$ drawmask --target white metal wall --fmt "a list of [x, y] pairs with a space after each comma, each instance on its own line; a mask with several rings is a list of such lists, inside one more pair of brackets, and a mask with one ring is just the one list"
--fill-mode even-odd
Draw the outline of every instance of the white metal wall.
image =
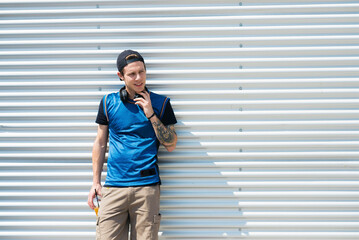
[[359, 239], [359, 129], [359, 1], [321, 0], [246, 0], [242, 1], [222, 0], [173, 1], [125, 0], [0, 0], [0, 239], [28, 240], [33, 239], [94, 239], [95, 215], [87, 206], [86, 201], [91, 182], [91, 150], [96, 131], [95, 118], [99, 101], [104, 94], [118, 90], [122, 84], [116, 77], [115, 60], [119, 52], [125, 49], [134, 49], [143, 53], [148, 65], [148, 84], [151, 90], [170, 96], [179, 122], [177, 126], [179, 141], [177, 150], [172, 153], [160, 152], [160, 166], [163, 180], [161, 206], [163, 217], [161, 228], [161, 239], [262, 239], [266, 240], [319, 239]]

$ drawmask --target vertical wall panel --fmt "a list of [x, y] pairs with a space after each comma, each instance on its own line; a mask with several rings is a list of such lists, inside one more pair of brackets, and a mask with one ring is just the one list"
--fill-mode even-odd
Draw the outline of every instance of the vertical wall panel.
[[100, 98], [107, 93], [117, 91], [123, 84], [117, 79], [115, 65], [116, 56], [124, 49], [134, 49], [142, 52], [147, 63], [149, 88], [153, 91], [170, 96], [178, 120], [177, 129], [179, 140], [177, 150], [171, 153], [160, 150], [160, 166], [163, 183], [162, 187], [161, 210], [163, 217], [159, 239], [235, 239], [262, 240], [359, 239], [359, 129], [359, 3], [355, 1], [322, 0], [310, 1], [270, 0], [218, 1], [200, 0], [196, 1], [40, 0], [0, 0], [0, 239], [95, 239], [95, 214], [87, 206], [87, 195], [92, 182], [91, 150], [96, 131], [95, 119]]

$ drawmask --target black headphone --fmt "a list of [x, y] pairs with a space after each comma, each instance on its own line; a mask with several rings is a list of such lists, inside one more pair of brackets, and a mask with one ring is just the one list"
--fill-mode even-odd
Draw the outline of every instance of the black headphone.
[[[120, 92], [120, 98], [122, 102], [125, 102], [129, 100], [129, 95], [126, 89], [126, 86], [124, 86], [120, 89], [119, 94]], [[135, 98], [142, 97], [141, 95], [137, 94], [136, 93]], [[146, 86], [145, 89], [148, 93], [149, 91]]]

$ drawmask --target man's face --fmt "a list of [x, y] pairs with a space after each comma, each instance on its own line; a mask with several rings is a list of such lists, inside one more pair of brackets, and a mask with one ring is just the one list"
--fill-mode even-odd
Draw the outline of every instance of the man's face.
[[123, 72], [123, 76], [119, 71], [118, 75], [125, 83], [127, 92], [129, 93], [130, 97], [132, 97], [137, 93], [141, 92], [145, 90], [146, 78], [146, 70], [143, 62], [139, 61], [138, 61], [131, 63], [124, 67]]

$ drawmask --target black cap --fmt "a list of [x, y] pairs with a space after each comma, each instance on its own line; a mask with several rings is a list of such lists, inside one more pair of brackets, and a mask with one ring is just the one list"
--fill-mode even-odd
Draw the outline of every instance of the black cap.
[[138, 52], [131, 50], [126, 50], [119, 54], [119, 55], [117, 59], [117, 67], [119, 72], [121, 72], [126, 65], [133, 62], [140, 61], [144, 63], [145, 63], [143, 58]]

